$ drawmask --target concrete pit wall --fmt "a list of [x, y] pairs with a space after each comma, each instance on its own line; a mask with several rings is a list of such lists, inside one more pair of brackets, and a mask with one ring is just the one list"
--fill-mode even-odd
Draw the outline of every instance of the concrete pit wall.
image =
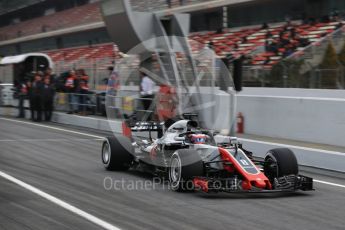
[[249, 134], [302, 141], [340, 146], [345, 146], [345, 90], [311, 90], [289, 89], [269, 89], [266, 91], [262, 88], [261, 90], [257, 89], [252, 89], [246, 90], [237, 97], [237, 111], [242, 112], [245, 118], [245, 133]]

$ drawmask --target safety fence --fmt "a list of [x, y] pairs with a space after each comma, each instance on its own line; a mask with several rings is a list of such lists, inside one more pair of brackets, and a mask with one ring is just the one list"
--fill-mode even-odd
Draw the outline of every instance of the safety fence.
[[[340, 53], [345, 43], [345, 25], [327, 36], [315, 41], [310, 45], [295, 52], [290, 56], [280, 62], [272, 68], [266, 68], [263, 66], [245, 66], [243, 69], [243, 73], [245, 86], [268, 87], [306, 88], [337, 89], [345, 89], [344, 78], [345, 67], [338, 61], [338, 68], [332, 69], [323, 69], [318, 67], [323, 60], [328, 46], [331, 42], [335, 49], [336, 53]], [[339, 24], [336, 21], [335, 24]]]
[[294, 88], [328, 89], [345, 89], [345, 66], [340, 66], [335, 69], [329, 69], [313, 68], [309, 71], [305, 73], [301, 72], [301, 68], [298, 64], [294, 65], [285, 65], [282, 63], [272, 69], [267, 69], [259, 67], [245, 66], [243, 69], [243, 76], [244, 86], [249, 87], [271, 87]]
[[345, 43], [345, 26], [343, 26], [329, 35], [324, 37], [323, 38], [300, 50], [296, 52], [287, 58], [287, 60], [303, 60], [306, 64], [306, 66], [304, 66], [304, 70], [301, 71], [306, 71], [310, 70], [313, 66], [315, 66], [319, 65], [324, 57], [324, 55], [328, 45], [331, 41], [334, 46], [336, 52], [339, 53], [343, 47]]
[[[155, 112], [156, 108], [155, 103], [151, 103], [156, 99], [152, 98], [144, 98], [140, 97], [138, 93], [135, 95], [130, 91], [128, 93], [133, 94], [128, 96], [122, 95], [120, 96], [108, 95], [104, 92], [100, 93], [76, 94], [77, 93], [57, 93], [55, 97], [54, 105], [55, 111], [66, 112], [66, 113], [82, 115], [97, 115], [106, 116], [107, 111], [110, 118], [118, 118], [123, 116], [121, 115], [127, 115], [129, 116], [135, 114], [140, 117], [147, 117]], [[144, 109], [143, 105], [145, 101], [150, 101], [149, 105], [153, 105], [148, 109]]]
[[89, 77], [89, 86], [91, 90], [105, 90], [106, 88], [107, 81], [110, 75], [110, 72], [108, 68], [114, 66], [114, 59], [110, 58], [99, 58], [95, 59], [80, 59], [73, 61], [66, 61], [62, 60], [54, 63], [54, 71], [57, 76], [67, 75], [69, 71], [74, 70], [83, 69]]
[[85, 94], [79, 94], [57, 93], [55, 97], [54, 105], [55, 111], [66, 112], [66, 113], [84, 115], [95, 115], [108, 116], [108, 118], [113, 119], [121, 118], [125, 116], [129, 117], [134, 116], [138, 119], [143, 120], [153, 119], [158, 120], [175, 117], [176, 103], [176, 94], [170, 87], [165, 86], [161, 87], [157, 87], [153, 96], [141, 96], [139, 91], [134, 87], [128, 87], [117, 94], [110, 92], [93, 93]]
[[[341, 89], [345, 88], [345, 67], [340, 65], [338, 69], [323, 69], [310, 66], [309, 70], [305, 72], [305, 62], [300, 62], [297, 59], [289, 62], [281, 62], [272, 68], [268, 69], [263, 66], [243, 66], [243, 76], [244, 86], [249, 87], [275, 87], [298, 88], [334, 88]], [[183, 83], [191, 86], [198, 84], [201, 86], [216, 86], [220, 84], [219, 79], [225, 74], [221, 70], [221, 60], [214, 59], [209, 55], [206, 59], [201, 61], [201, 57], [195, 57], [197, 61], [196, 65], [197, 79], [192, 70], [187, 62], [183, 60], [178, 61], [178, 70], [181, 78], [176, 83]], [[81, 60], [71, 63], [59, 62], [55, 64], [56, 73], [59, 75], [73, 69], [84, 69], [89, 76], [89, 86], [91, 91], [105, 91], [110, 74], [108, 67], [112, 65], [111, 59], [96, 59], [94, 60]], [[139, 86], [140, 82], [139, 72], [140, 66], [135, 61], [130, 65], [125, 64], [120, 71], [121, 85], [128, 85]], [[158, 67], [158, 71], [152, 70], [152, 72], [162, 79], [164, 79]]]
[[89, 115], [105, 115], [105, 107], [104, 109], [105, 94], [99, 93], [100, 94], [94, 93], [83, 94], [71, 93], [56, 93], [54, 103], [54, 108], [56, 111], [74, 113], [72, 114]]

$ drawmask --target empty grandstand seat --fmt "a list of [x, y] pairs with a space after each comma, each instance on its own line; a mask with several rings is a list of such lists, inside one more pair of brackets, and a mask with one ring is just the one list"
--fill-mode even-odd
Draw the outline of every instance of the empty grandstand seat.
[[18, 37], [26, 36], [40, 33], [50, 31], [82, 25], [89, 24], [94, 22], [98, 22], [102, 21], [102, 18], [99, 6], [99, 2], [93, 3], [77, 7], [38, 18], [33, 19], [21, 22], [17, 24], [4, 27], [0, 28], [0, 40], [5, 40], [12, 39]]
[[[89, 65], [95, 60], [99, 62], [100, 59], [110, 60], [104, 63], [104, 69], [111, 65], [111, 60], [115, 59], [117, 53], [114, 48], [114, 44], [109, 43], [105, 44], [98, 45], [91, 47], [82, 47], [70, 48], [58, 50], [45, 51], [46, 54], [50, 56], [55, 63], [59, 66], [64, 69], [70, 69], [76, 63], [78, 63], [77, 68], [85, 67], [81, 63], [85, 62], [85, 65]], [[87, 66], [91, 68], [93, 66]]]

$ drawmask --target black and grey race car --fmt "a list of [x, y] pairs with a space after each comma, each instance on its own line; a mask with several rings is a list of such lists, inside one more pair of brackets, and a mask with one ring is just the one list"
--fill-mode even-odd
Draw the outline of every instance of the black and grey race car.
[[[128, 124], [132, 132], [148, 133], [148, 137], [131, 137], [119, 136], [109, 137], [104, 141], [102, 149], [102, 162], [107, 170], [145, 169], [156, 175], [168, 178], [172, 189], [177, 191], [192, 190], [199, 190], [205, 192], [227, 192], [231, 193], [246, 192], [291, 192], [299, 190], [306, 191], [313, 190], [313, 179], [299, 174], [298, 163], [294, 153], [289, 149], [282, 148], [270, 150], [264, 159], [258, 160], [253, 158], [253, 153], [247, 150], [233, 137], [215, 135], [212, 131], [200, 129], [197, 121], [189, 120], [180, 120], [173, 123], [169, 122], [164, 124], [152, 122], [135, 122]], [[152, 138], [152, 132], [158, 133], [157, 138]]]

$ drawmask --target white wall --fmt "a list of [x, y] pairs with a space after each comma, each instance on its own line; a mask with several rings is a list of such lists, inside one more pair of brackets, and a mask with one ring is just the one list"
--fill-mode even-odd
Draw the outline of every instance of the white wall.
[[345, 146], [345, 91], [331, 90], [312, 90], [290, 89], [268, 89], [262, 88], [260, 89], [245, 89], [244, 92], [240, 93], [237, 99], [237, 111], [243, 113], [245, 118], [245, 133], [250, 134], [279, 138], [334, 145], [341, 146]]

